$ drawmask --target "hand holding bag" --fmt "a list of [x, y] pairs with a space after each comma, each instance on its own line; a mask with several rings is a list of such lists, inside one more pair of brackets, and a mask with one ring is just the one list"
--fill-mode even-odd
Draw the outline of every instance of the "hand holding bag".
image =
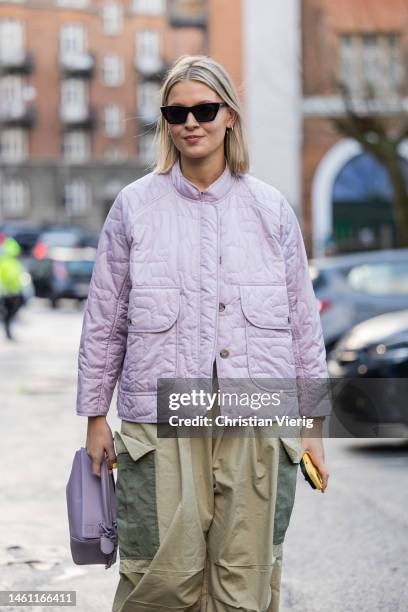
[[118, 538], [117, 531], [117, 515], [115, 485], [113, 474], [109, 474], [106, 458], [101, 464], [101, 473], [100, 478], [92, 473], [92, 461], [85, 448], [81, 447], [75, 454], [69, 479], [66, 488], [66, 494], [69, 526], [71, 551], [74, 563], [79, 565], [90, 564], [105, 564], [105, 570], [115, 563], [117, 555]]

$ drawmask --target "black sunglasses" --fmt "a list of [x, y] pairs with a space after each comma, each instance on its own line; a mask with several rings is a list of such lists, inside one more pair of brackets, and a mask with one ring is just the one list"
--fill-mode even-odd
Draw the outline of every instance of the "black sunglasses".
[[189, 107], [180, 105], [166, 106], [161, 106], [160, 109], [163, 116], [168, 123], [173, 124], [180, 124], [185, 123], [189, 112], [192, 112], [195, 118], [199, 122], [208, 122], [214, 120], [218, 112], [220, 107], [228, 105], [226, 103], [215, 102], [211, 103], [203, 103]]

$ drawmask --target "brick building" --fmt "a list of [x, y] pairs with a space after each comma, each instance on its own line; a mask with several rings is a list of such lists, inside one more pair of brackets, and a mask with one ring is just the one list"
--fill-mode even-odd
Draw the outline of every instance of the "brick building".
[[[320, 255], [331, 242], [337, 252], [395, 246], [395, 224], [393, 220], [391, 184], [386, 171], [374, 157], [361, 149], [357, 141], [338, 132], [331, 119], [345, 115], [344, 98], [341, 94], [340, 83], [347, 86], [354, 107], [361, 116], [376, 115], [392, 129], [396, 128], [408, 109], [408, 85], [406, 77], [408, 53], [408, 4], [403, 0], [343, 0], [339, 3], [328, 0], [302, 0], [302, 92], [303, 137], [302, 148], [302, 200], [306, 234], [309, 238], [310, 251]], [[407, 157], [406, 146], [403, 142], [399, 151], [403, 157]]]
[[[293, 205], [301, 222], [309, 256], [322, 254], [329, 247], [344, 251], [395, 245], [395, 225], [391, 211], [392, 192], [386, 171], [352, 139], [342, 136], [333, 125], [333, 118], [344, 115], [344, 105], [338, 82], [348, 83], [354, 100], [367, 112], [367, 90], [376, 92], [370, 103], [379, 116], [398, 122], [408, 107], [406, 70], [408, 47], [408, 7], [404, 0], [343, 0], [339, 2], [323, 0], [147, 0], [0, 0], [0, 219], [21, 218], [36, 220], [64, 220], [98, 229], [121, 186], [145, 174], [154, 155], [152, 140], [155, 124], [159, 83], [167, 66], [183, 53], [207, 53], [222, 63], [233, 77], [244, 105], [251, 160], [251, 172], [280, 189]], [[405, 141], [401, 146], [401, 155], [407, 156]]]
[[36, 221], [68, 221], [95, 229], [99, 228], [120, 187], [144, 174], [154, 155], [152, 140], [155, 124], [159, 83], [166, 69], [180, 54], [208, 52], [208, 21], [206, 3], [201, 1], [127, 0], [27, 0], [18, 2], [0, 2], [0, 191], [1, 197], [0, 220], [26, 218]]

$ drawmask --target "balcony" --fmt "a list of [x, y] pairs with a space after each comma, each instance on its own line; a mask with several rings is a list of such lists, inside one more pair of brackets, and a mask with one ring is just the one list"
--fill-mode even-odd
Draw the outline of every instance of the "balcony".
[[162, 80], [168, 68], [168, 65], [162, 57], [158, 55], [159, 56], [146, 56], [142, 57], [136, 56], [134, 62], [135, 67], [141, 77], [147, 79], [153, 79]]
[[94, 74], [95, 64], [94, 56], [86, 52], [81, 53], [65, 53], [60, 56], [60, 67], [64, 76], [69, 77], [75, 76], [86, 77], [90, 77]]
[[60, 107], [60, 118], [66, 130], [77, 129], [93, 129], [96, 124], [96, 113], [94, 109], [91, 105], [68, 105]]
[[168, 17], [169, 24], [174, 27], [198, 27], [205, 28], [207, 25], [207, 4], [206, 0], [169, 0]]
[[34, 68], [34, 61], [32, 53], [24, 50], [20, 52], [11, 52], [0, 55], [0, 76], [3, 74], [31, 74]]
[[0, 107], [0, 125], [4, 127], [17, 127], [32, 128], [35, 124], [36, 118], [36, 114], [35, 110], [32, 106], [28, 106], [23, 103], [17, 103], [11, 107]]

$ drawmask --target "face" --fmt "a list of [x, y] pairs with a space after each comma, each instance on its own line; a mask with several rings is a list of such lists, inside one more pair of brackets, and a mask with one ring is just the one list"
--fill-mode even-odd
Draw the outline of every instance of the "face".
[[[228, 106], [221, 106], [213, 121], [199, 123], [190, 111], [184, 124], [172, 124], [166, 123], [175, 146], [179, 150], [181, 155], [191, 158], [200, 158], [211, 156], [224, 147], [224, 140], [227, 127], [232, 127], [234, 123], [234, 113]], [[174, 105], [191, 106], [206, 102], [223, 102], [222, 98], [214, 91], [205, 84], [197, 81], [183, 81], [175, 84], [170, 90], [167, 105]]]

